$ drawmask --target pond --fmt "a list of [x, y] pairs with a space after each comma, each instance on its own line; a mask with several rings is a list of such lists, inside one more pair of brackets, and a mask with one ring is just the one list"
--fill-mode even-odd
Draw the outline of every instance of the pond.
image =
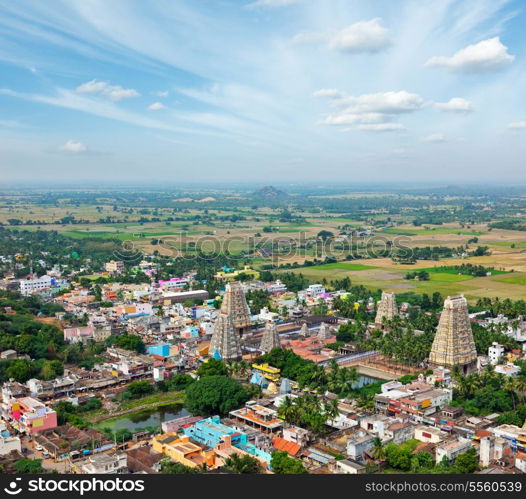
[[381, 380], [381, 379], [370, 377], [371, 376], [360, 375], [360, 377], [358, 381], [352, 385], [353, 390], [354, 389], [361, 388], [366, 385], [379, 382], [379, 381], [386, 382], [385, 380]]
[[174, 404], [154, 409], [128, 414], [118, 418], [102, 421], [96, 425], [99, 428], [110, 428], [114, 431], [125, 429], [134, 432], [146, 427], [160, 427], [162, 422], [177, 418], [177, 417], [186, 416], [190, 414], [181, 404]]

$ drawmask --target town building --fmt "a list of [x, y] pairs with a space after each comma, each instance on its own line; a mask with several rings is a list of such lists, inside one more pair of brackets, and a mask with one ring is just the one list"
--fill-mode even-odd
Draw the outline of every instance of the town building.
[[96, 454], [88, 457], [86, 462], [78, 462], [73, 465], [73, 469], [76, 473], [85, 474], [114, 474], [125, 473], [128, 471], [127, 464], [127, 458], [126, 454], [117, 454], [111, 455], [102, 453], [100, 454]]
[[277, 417], [277, 412], [274, 410], [263, 406], [254, 401], [248, 401], [243, 408], [231, 411], [229, 414], [234, 420], [238, 420], [250, 426], [269, 433], [274, 433], [280, 431], [283, 426], [283, 421]]
[[105, 270], [110, 273], [113, 274], [120, 274], [124, 272], [125, 268], [124, 262], [122, 261], [115, 261], [114, 260], [107, 262], [105, 265]]
[[437, 463], [440, 463], [445, 456], [449, 462], [453, 462], [459, 455], [464, 453], [471, 448], [472, 444], [470, 440], [459, 438], [460, 439], [451, 440], [437, 446], [436, 451], [435, 458]]
[[19, 282], [20, 292], [23, 296], [27, 296], [44, 290], [52, 287], [54, 280], [51, 276], [45, 275], [39, 278], [20, 280]]
[[17, 429], [28, 434], [32, 434], [57, 427], [57, 416], [56, 412], [48, 407], [37, 399], [30, 397], [24, 397], [10, 401], [10, 416], [16, 423]]
[[496, 365], [504, 358], [504, 354], [505, 350], [504, 347], [497, 342], [493, 342], [491, 346], [488, 349], [488, 356], [489, 360], [492, 365]]
[[215, 468], [217, 464], [216, 459], [215, 452], [209, 449], [207, 450], [196, 444], [190, 441], [190, 436], [184, 436], [180, 437], [177, 433], [169, 433], [156, 436], [152, 439], [152, 449], [165, 455], [175, 462], [191, 468], [201, 468], [205, 465], [211, 469]]

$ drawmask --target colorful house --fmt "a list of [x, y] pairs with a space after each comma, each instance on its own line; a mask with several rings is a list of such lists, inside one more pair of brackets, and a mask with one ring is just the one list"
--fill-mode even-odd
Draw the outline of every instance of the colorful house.
[[164, 344], [160, 344], [149, 346], [148, 349], [148, 353], [152, 355], [154, 355], [165, 358], [170, 356], [170, 344], [166, 343], [162, 343]]
[[57, 425], [57, 415], [55, 411], [49, 408], [37, 399], [29, 397], [24, 397], [12, 401], [10, 405], [10, 415], [18, 423], [18, 429], [29, 434], [33, 434], [38, 432], [55, 428]]
[[222, 424], [219, 416], [214, 416], [197, 422], [193, 425], [183, 429], [184, 434], [191, 438], [194, 441], [215, 449], [217, 455], [224, 458], [233, 453], [242, 454], [248, 454], [258, 459], [264, 466], [268, 467], [271, 459], [271, 454], [257, 447], [249, 442], [246, 434], [235, 429]]
[[202, 467], [205, 464], [210, 470], [217, 466], [215, 454], [214, 450], [205, 450], [200, 446], [194, 443], [190, 442], [190, 437], [186, 436], [180, 437], [174, 432], [157, 436], [152, 439], [152, 446], [153, 450], [160, 452], [166, 455], [175, 462], [179, 463], [192, 468]]

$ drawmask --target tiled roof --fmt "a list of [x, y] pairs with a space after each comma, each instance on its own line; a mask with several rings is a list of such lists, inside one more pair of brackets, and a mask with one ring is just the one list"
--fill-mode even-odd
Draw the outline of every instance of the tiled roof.
[[298, 453], [301, 448], [302, 447], [298, 444], [291, 442], [280, 437], [275, 437], [272, 442], [274, 447], [278, 450], [282, 451], [286, 451], [289, 455], [294, 456]]

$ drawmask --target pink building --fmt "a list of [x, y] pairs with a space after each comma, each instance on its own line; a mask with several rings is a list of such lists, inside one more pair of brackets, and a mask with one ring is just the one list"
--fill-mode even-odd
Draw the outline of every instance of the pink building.
[[29, 397], [24, 397], [12, 401], [10, 405], [10, 414], [12, 418], [18, 422], [20, 432], [24, 431], [28, 434], [32, 434], [57, 427], [57, 415], [55, 411], [49, 408], [37, 399]]
[[67, 343], [85, 343], [89, 340], [92, 340], [94, 335], [94, 327], [90, 325], [90, 326], [81, 327], [73, 328], [68, 328], [64, 329], [64, 341]]

